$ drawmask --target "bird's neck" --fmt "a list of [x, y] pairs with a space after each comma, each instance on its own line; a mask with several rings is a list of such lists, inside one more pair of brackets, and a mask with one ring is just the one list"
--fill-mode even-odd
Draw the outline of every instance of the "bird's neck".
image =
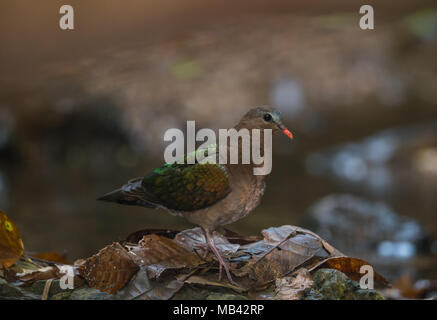
[[[237, 146], [228, 143], [228, 163], [235, 168], [240, 168], [236, 170], [239, 170], [255, 176], [258, 179], [263, 179], [266, 175], [255, 175], [253, 173], [255, 168], [263, 167], [266, 160], [271, 160], [271, 156], [265, 154], [265, 148], [264, 139], [265, 135], [263, 130], [259, 130], [259, 134], [258, 136], [254, 135], [253, 128], [248, 128], [238, 123], [234, 128], [237, 132], [243, 129], [247, 129], [249, 134], [245, 142], [243, 138], [239, 137]], [[238, 164], [231, 164], [230, 158], [231, 152], [237, 150], [238, 156]], [[264, 159], [264, 161], [260, 163], [260, 159]], [[243, 159], [247, 160], [243, 164]], [[229, 138], [228, 142], [231, 142]], [[259, 159], [254, 159], [257, 157]], [[259, 140], [257, 137], [259, 136]]]

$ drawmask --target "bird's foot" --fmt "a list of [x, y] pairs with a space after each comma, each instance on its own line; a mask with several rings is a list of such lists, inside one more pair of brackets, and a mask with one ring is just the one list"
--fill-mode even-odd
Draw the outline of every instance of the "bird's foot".
[[230, 272], [230, 268], [229, 264], [225, 261], [217, 247], [216, 247], [212, 238], [208, 237], [207, 238], [207, 243], [209, 247], [209, 249], [213, 252], [219, 263], [219, 281], [221, 281], [222, 273], [223, 269], [225, 270], [228, 280], [231, 284], [238, 286], [234, 280], [233, 280]]
[[219, 257], [217, 257], [219, 261], [219, 276], [218, 280], [221, 281], [223, 268], [225, 270], [227, 277], [228, 280], [232, 285], [237, 286], [239, 285], [233, 280], [233, 279], [230, 272], [230, 267], [228, 263], [224, 261], [224, 260], [220, 255], [220, 259]]
[[[229, 264], [224, 261], [224, 259], [218, 259], [219, 265], [219, 281], [221, 281], [223, 268], [225, 271], [228, 279], [230, 283], [236, 286], [238, 286], [238, 284], [233, 280], [230, 272], [230, 268]], [[204, 245], [207, 247], [202, 247], [204, 246], [200, 244], [201, 250], [205, 252], [202, 254], [196, 251], [195, 249], [195, 253], [203, 260], [206, 261], [209, 253], [212, 252], [214, 253], [214, 251], [210, 249], [209, 245]]]

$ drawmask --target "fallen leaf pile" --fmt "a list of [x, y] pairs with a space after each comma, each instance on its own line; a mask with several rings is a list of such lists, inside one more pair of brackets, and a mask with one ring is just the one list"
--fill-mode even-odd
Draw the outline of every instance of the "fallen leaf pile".
[[[286, 225], [279, 227], [272, 227], [262, 231], [262, 237], [245, 237], [226, 230], [222, 233], [215, 232], [213, 236], [216, 245], [229, 261], [236, 284], [230, 284], [226, 278], [218, 281], [218, 264], [212, 253], [207, 250], [204, 236], [200, 228], [196, 228], [182, 231], [162, 230], [142, 230], [129, 235], [125, 241], [112, 243], [87, 259], [76, 261], [74, 265], [68, 265], [74, 272], [74, 282], [75, 286], [85, 282], [88, 286], [113, 295], [119, 299], [170, 299], [185, 286], [212, 288], [225, 288], [241, 293], [245, 292], [253, 294], [269, 288], [274, 288], [273, 299], [299, 299], [313, 284], [312, 273], [321, 268], [335, 269], [341, 271], [353, 280], [358, 280], [362, 277], [360, 267], [368, 264], [365, 260], [347, 257], [313, 232], [299, 227]], [[0, 276], [9, 281], [18, 281], [24, 286], [32, 284], [39, 280], [46, 280], [49, 287], [53, 279], [61, 279], [65, 274], [62, 268], [66, 266], [65, 257], [54, 253], [37, 254], [22, 256], [23, 251], [20, 238], [17, 231], [11, 235], [5, 233], [5, 226], [0, 235], [0, 261], [2, 265]], [[384, 286], [388, 284], [384, 278], [375, 272], [375, 284]], [[11, 227], [17, 229], [2, 212], [2, 223], [9, 221]], [[18, 258], [22, 262], [18, 265], [14, 263]], [[44, 291], [49, 292], [49, 288]]]

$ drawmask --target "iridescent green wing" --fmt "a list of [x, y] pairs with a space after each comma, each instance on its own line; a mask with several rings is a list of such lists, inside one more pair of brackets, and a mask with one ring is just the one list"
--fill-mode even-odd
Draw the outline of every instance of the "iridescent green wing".
[[[167, 164], [154, 170], [142, 180], [142, 185], [147, 196], [155, 204], [177, 211], [193, 211], [211, 206], [226, 196], [230, 191], [228, 175], [226, 167], [219, 164], [209, 163], [206, 161], [201, 163], [197, 162], [193, 164], [176, 164]], [[186, 160], [194, 154], [190, 154], [185, 157]]]

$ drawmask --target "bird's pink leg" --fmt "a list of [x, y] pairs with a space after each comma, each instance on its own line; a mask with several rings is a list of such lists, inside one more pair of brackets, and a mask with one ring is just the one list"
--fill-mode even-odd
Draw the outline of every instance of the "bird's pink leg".
[[223, 269], [225, 270], [228, 280], [231, 284], [237, 285], [232, 278], [230, 271], [230, 268], [227, 262], [225, 262], [218, 249], [215, 245], [213, 239], [211, 235], [208, 231], [204, 231], [205, 235], [206, 241], [208, 245], [218, 260], [219, 262], [219, 281], [221, 280], [222, 270]]

